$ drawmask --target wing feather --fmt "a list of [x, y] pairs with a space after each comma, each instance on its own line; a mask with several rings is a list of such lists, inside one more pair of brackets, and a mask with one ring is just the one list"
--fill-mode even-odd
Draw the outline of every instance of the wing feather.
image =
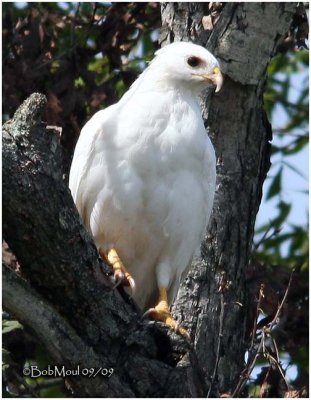
[[92, 166], [97, 140], [100, 136], [102, 140], [105, 140], [105, 136], [113, 135], [112, 129], [113, 129], [109, 121], [111, 121], [115, 106], [115, 105], [98, 112], [87, 122], [81, 131], [79, 139], [76, 146], [71, 166], [69, 178], [69, 186], [75, 203], [83, 221], [86, 223], [85, 214], [85, 205], [83, 202], [83, 183]]

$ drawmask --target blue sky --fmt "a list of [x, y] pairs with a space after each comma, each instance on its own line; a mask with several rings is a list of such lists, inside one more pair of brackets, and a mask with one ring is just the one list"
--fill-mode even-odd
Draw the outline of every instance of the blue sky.
[[[289, 168], [285, 166], [283, 171], [282, 188], [281, 196], [284, 201], [292, 204], [291, 211], [287, 220], [282, 229], [285, 233], [289, 228], [289, 224], [306, 226], [308, 219], [309, 197], [307, 193], [309, 185], [309, 146], [306, 146], [303, 150], [296, 154], [290, 156], [286, 156], [286, 161], [292, 165], [300, 172], [300, 175]], [[258, 214], [256, 222], [257, 227], [261, 226], [267, 223], [277, 215], [277, 210], [278, 196], [266, 201], [265, 199], [271, 180], [279, 170], [281, 159], [281, 154], [274, 154], [271, 159], [272, 164], [263, 188], [263, 199]], [[289, 93], [289, 98], [291, 102], [295, 104], [300, 93], [308, 81], [308, 70], [306, 69], [291, 75], [291, 85]], [[285, 126], [288, 121], [288, 115], [280, 106], [276, 106], [272, 118], [272, 130], [276, 130]], [[291, 135], [273, 135], [273, 144], [278, 145], [287, 146], [293, 139]], [[294, 133], [301, 134], [306, 133], [302, 130], [298, 130]], [[306, 130], [309, 130], [307, 125]]]

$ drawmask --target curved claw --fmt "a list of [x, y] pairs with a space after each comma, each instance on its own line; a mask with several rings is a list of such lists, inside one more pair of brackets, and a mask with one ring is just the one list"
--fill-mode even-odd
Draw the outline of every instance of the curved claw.
[[131, 290], [131, 298], [135, 293], [136, 287], [135, 282], [131, 275], [127, 272], [116, 250], [113, 248], [108, 251], [107, 255], [103, 250], [99, 249], [100, 254], [103, 258], [106, 261], [112, 266], [115, 283], [113, 289], [117, 288], [121, 283], [125, 286], [129, 286]]
[[120, 284], [123, 284], [125, 286], [129, 286], [131, 291], [130, 297], [134, 297], [133, 296], [135, 293], [136, 289], [136, 285], [134, 280], [131, 275], [127, 272], [124, 273], [121, 269], [116, 269], [114, 272], [114, 276], [115, 284], [113, 287], [113, 289], [117, 288]]
[[176, 332], [190, 341], [190, 336], [187, 330], [181, 327], [179, 322], [174, 319], [168, 309], [161, 307], [156, 306], [155, 308], [151, 308], [146, 311], [143, 315], [142, 318], [150, 317], [154, 319], [162, 322]]
[[125, 278], [127, 281], [129, 286], [130, 286], [131, 292], [131, 296], [132, 298], [136, 291], [136, 285], [134, 280], [130, 274], [128, 273], [125, 274]]
[[156, 310], [155, 308], [151, 308], [149, 309], [142, 315], [142, 319], [143, 319], [150, 316], [152, 317], [154, 313], [155, 314], [156, 314]]
[[115, 283], [113, 287], [112, 288], [113, 290], [117, 288], [121, 283], [122, 285], [123, 279], [116, 279], [115, 277]]

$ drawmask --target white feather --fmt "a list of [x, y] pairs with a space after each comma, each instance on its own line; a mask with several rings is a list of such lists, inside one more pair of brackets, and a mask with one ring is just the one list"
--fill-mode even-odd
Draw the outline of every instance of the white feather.
[[207, 84], [193, 77], [186, 62], [187, 57], [193, 54], [206, 60], [205, 70], [211, 71], [218, 63], [212, 55], [201, 47], [186, 43], [168, 45], [158, 53], [156, 58], [117, 104], [95, 114], [82, 130], [75, 151], [71, 169], [69, 185], [79, 212], [86, 226], [93, 235], [96, 245], [106, 251], [114, 247], [136, 283], [136, 292], [134, 298], [140, 307], [145, 310], [156, 303], [159, 287], [168, 287], [169, 303], [173, 301], [179, 286], [180, 278], [190, 264], [194, 253], [202, 239], [211, 213], [215, 189], [215, 157], [214, 150], [203, 124], [197, 95]]

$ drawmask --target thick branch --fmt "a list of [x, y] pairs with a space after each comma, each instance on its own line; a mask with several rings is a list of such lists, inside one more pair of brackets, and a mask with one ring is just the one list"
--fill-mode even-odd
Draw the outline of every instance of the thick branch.
[[[61, 177], [60, 148], [57, 137], [53, 131], [45, 129], [40, 120], [40, 112], [44, 109], [45, 97], [34, 93], [19, 109], [12, 120], [3, 127], [3, 222], [5, 239], [21, 264], [23, 277], [27, 279], [27, 284], [9, 271], [5, 272], [7, 289], [15, 285], [14, 297], [7, 290], [3, 305], [34, 331], [50, 352], [52, 357], [69, 368], [79, 359], [88, 364], [81, 367], [107, 366], [114, 368], [115, 374], [107, 381], [86, 385], [83, 392], [83, 382], [79, 384], [80, 392], [95, 397], [104, 389], [106, 397], [125, 396], [148, 397], [159, 396], [200, 396], [205, 392], [194, 353], [183, 339], [156, 323], [143, 321], [131, 305], [125, 303], [116, 290], [112, 290], [112, 285], [108, 277], [108, 269], [100, 260], [92, 240], [81, 223], [68, 189]], [[71, 360], [66, 351], [62, 354], [59, 347], [62, 333], [69, 336], [64, 343], [74, 354]], [[52, 315], [55, 320], [55, 329], [43, 330], [44, 320]], [[32, 303], [40, 295], [44, 302], [35, 307], [37, 316], [31, 311]], [[23, 303], [22, 299], [27, 299], [26, 292], [29, 288], [30, 300]]]
[[[97, 355], [93, 349], [85, 344], [64, 318], [59, 315], [51, 305], [30, 286], [28, 282], [24, 280], [7, 266], [3, 264], [3, 303], [8, 311], [24, 324], [30, 327], [49, 353], [53, 356], [55, 362], [60, 365], [65, 365], [69, 369], [74, 369], [79, 365], [85, 368], [92, 368], [109, 367], [109, 364], [105, 357]], [[94, 388], [96, 388], [97, 396], [101, 397], [102, 393], [109, 392], [111, 396], [117, 396], [132, 397], [134, 392], [122, 386], [117, 375], [113, 375], [110, 380], [97, 378], [93, 380], [83, 377], [78, 379], [73, 378], [72, 384], [75, 389], [87, 396], [95, 396]]]

